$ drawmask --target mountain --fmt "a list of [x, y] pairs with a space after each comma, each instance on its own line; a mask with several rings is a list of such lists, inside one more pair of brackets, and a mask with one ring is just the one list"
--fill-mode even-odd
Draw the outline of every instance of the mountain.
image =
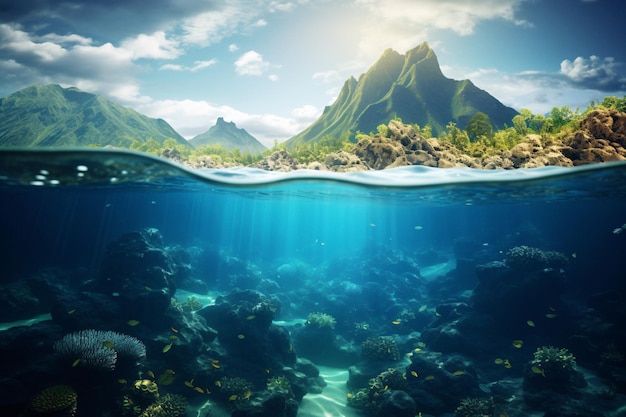
[[478, 88], [469, 80], [458, 81], [447, 78], [442, 74], [436, 55], [427, 43], [423, 43], [402, 55], [391, 49], [387, 49], [376, 63], [356, 80], [353, 76], [346, 81], [336, 101], [331, 105], [326, 107], [322, 115], [309, 127], [286, 142], [288, 148], [303, 143], [317, 141], [326, 136], [337, 138], [349, 131], [352, 137], [359, 131], [366, 133], [375, 131], [378, 125], [387, 123], [392, 119], [398, 117], [406, 124], [430, 125], [435, 136], [442, 132], [450, 121], [455, 122], [459, 128], [464, 128], [468, 120], [479, 111], [487, 114], [496, 128], [501, 128], [506, 124], [511, 125], [512, 118], [518, 114], [514, 109], [507, 107], [485, 91]]
[[85, 92], [75, 88], [63, 88], [58, 85], [36, 85], [19, 90], [15, 93], [0, 99], [0, 146], [86, 146], [91, 145], [125, 147], [129, 147], [134, 140], [145, 142], [150, 139], [162, 143], [169, 138], [190, 147], [188, 142], [173, 129], [168, 123], [161, 119], [153, 119], [96, 95]]
[[235, 123], [232, 122], [226, 123], [222, 117], [219, 117], [215, 125], [205, 132], [196, 136], [189, 141], [195, 147], [218, 144], [223, 146], [229, 150], [239, 149], [242, 154], [248, 153], [252, 155], [259, 154], [268, 149], [245, 130], [236, 127]]

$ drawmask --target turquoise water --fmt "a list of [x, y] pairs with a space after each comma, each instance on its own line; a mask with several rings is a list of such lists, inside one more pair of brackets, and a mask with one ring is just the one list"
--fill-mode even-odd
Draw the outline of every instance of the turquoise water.
[[[416, 167], [355, 174], [339, 174], [310, 171], [271, 173], [248, 169], [192, 171], [159, 159], [119, 151], [0, 152], [0, 212], [3, 282], [7, 286], [46, 270], [81, 271], [85, 279], [69, 280], [79, 288], [98, 275], [110, 244], [129, 232], [157, 229], [164, 249], [175, 247], [186, 253], [191, 277], [205, 286], [187, 288], [179, 281], [178, 289], [223, 296], [236, 288], [256, 290], [281, 300], [282, 307], [274, 322], [304, 321], [308, 313], [319, 311], [333, 315], [337, 321], [335, 332], [345, 346], [355, 347], [355, 357], [317, 364], [345, 369], [359, 361], [360, 340], [354, 334], [354, 323], [364, 321], [377, 331], [369, 336], [395, 336], [403, 357], [418, 345], [420, 334], [437, 331], [443, 320], [437, 306], [453, 302], [464, 303], [472, 314], [472, 293], [478, 284], [474, 268], [495, 261], [504, 261], [510, 249], [522, 245], [563, 254], [568, 260], [563, 272], [565, 284], [553, 298], [559, 309], [567, 310], [557, 328], [568, 330], [529, 335], [529, 324], [510, 323], [517, 333], [494, 327], [483, 342], [487, 358], [472, 348], [454, 349], [444, 344], [432, 349], [447, 355], [460, 355], [476, 363], [474, 396], [486, 395], [479, 385], [509, 378], [525, 378], [522, 370], [536, 348], [548, 343], [573, 350], [581, 368], [590, 371], [603, 388], [610, 388], [618, 402], [623, 396], [626, 378], [608, 373], [599, 365], [601, 354], [611, 348], [624, 353], [624, 309], [616, 306], [601, 308], [592, 296], [611, 293], [610, 300], [626, 300], [623, 259], [626, 255], [626, 164], [619, 163], [571, 168], [545, 168], [509, 171], [446, 170]], [[517, 349], [497, 355], [519, 355], [516, 371], [509, 376], [491, 368], [499, 342], [509, 350], [512, 338], [532, 339], [523, 357]], [[419, 386], [406, 390], [427, 415], [454, 411], [463, 395], [439, 406], [420, 404]], [[555, 306], [542, 305], [546, 296], [529, 292], [526, 317], [540, 327], [538, 315]], [[298, 329], [290, 329], [296, 351], [309, 352], [302, 356], [320, 363], [318, 356], [298, 344]], [[31, 316], [48, 313], [55, 300], [41, 300]], [[505, 410], [511, 416], [529, 412], [527, 400]], [[595, 317], [596, 331], [581, 334], [587, 323], [582, 310]], [[29, 319], [27, 307], [21, 313], [0, 319], [0, 323]], [[418, 316], [405, 326], [401, 312], [408, 309]], [[148, 338], [160, 331], [156, 327], [135, 336]], [[562, 404], [573, 404], [575, 396], [563, 394]], [[619, 407], [609, 401], [602, 406], [607, 413]], [[243, 266], [238, 276], [230, 267], [233, 261]], [[577, 335], [596, 347], [590, 348], [572, 338]], [[623, 371], [625, 364], [617, 360], [610, 366]], [[409, 374], [408, 361], [395, 366]], [[202, 261], [208, 252], [219, 260]], [[505, 397], [495, 399], [504, 408]], [[24, 398], [34, 395], [25, 388]], [[231, 351], [231, 361], [240, 359]], [[374, 284], [374, 293], [365, 293]]]

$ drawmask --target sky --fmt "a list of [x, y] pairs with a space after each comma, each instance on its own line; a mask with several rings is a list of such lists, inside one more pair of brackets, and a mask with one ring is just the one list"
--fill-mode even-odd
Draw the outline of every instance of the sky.
[[600, 101], [607, 95], [626, 96], [626, 48], [622, 29], [626, 3], [621, 0], [151, 0], [0, 0], [0, 98], [34, 84], [59, 84], [97, 94], [152, 117], [164, 119], [188, 140], [212, 127], [219, 116], [243, 128], [267, 146], [289, 139], [309, 126], [334, 101], [347, 78], [365, 73], [388, 47], [402, 54], [425, 41], [434, 49], [445, 77], [470, 80], [508, 106], [543, 114], [563, 105], [583, 109], [593, 100]]

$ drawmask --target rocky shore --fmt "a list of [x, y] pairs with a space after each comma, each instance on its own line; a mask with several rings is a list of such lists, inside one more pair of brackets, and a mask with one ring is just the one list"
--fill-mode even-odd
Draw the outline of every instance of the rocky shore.
[[[546, 138], [536, 134], [526, 135], [521, 142], [509, 150], [501, 151], [491, 155], [478, 157], [466, 154], [450, 143], [434, 138], [426, 138], [417, 133], [412, 126], [395, 120], [388, 123], [389, 137], [373, 136], [363, 139], [356, 144], [352, 152], [341, 151], [328, 154], [323, 162], [300, 163], [285, 150], [275, 151], [250, 167], [273, 171], [289, 171], [300, 169], [325, 170], [339, 172], [351, 172], [386, 169], [403, 166], [418, 165], [443, 168], [460, 167], [467, 167], [479, 169], [510, 169], [555, 166], [571, 167], [580, 165], [621, 160], [626, 160], [626, 113], [608, 109], [599, 109], [591, 112], [582, 120], [577, 130], [558, 139]], [[193, 164], [192, 168], [228, 168], [206, 157]]]

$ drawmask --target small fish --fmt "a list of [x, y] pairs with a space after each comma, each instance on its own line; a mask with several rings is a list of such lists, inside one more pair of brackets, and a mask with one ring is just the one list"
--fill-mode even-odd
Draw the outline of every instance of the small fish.
[[553, 312], [557, 311], [556, 310], [554, 307], [550, 306], [549, 305], [549, 309]]
[[574, 251], [571, 255], [572, 258], [575, 259], [577, 258], [577, 253], [575, 252]]
[[155, 375], [153, 371], [149, 370], [147, 372], [148, 376], [150, 376], [153, 380], [155, 377]]
[[164, 372], [165, 374], [169, 374], [174, 375], [175, 373], [175, 371], [171, 369], [167, 369]]
[[215, 382], [215, 385], [220, 388], [222, 387], [222, 384], [220, 380], [219, 380]]
[[452, 375], [457, 376], [463, 375], [466, 373], [462, 370], [458, 370], [452, 373], [454, 374]]
[[232, 394], [228, 399], [228, 401], [235, 401], [238, 397], [238, 395], [236, 394]]
[[247, 315], [246, 320], [253, 320], [256, 316], [253, 314], [252, 314], [248, 316]]
[[179, 330], [173, 327], [170, 327], [170, 330], [174, 333], [179, 333]]
[[384, 391], [387, 391], [389, 388], [389, 386], [387, 385], [384, 386]]
[[410, 373], [413, 377], [417, 378], [419, 377], [418, 373], [414, 370], [413, 369]]
[[118, 292], [114, 292], [110, 294], [114, 297], [119, 297], [120, 295], [120, 293]]
[[490, 389], [489, 385], [483, 384], [479, 384], [479, 389], [484, 392], [487, 393], [491, 393], [491, 387]]
[[270, 369], [268, 368], [265, 369], [266, 374], [269, 374], [270, 373]]
[[207, 395], [210, 395], [211, 393], [211, 391], [207, 388], [205, 388], [205, 391]]
[[353, 396], [353, 394], [351, 393], [347, 393], [346, 396], [348, 399], [352, 398]]
[[249, 390], [244, 394], [244, 398], [247, 399], [249, 399], [251, 395], [251, 391]]
[[114, 346], [113, 342], [109, 341], [103, 341], [102, 344], [103, 346], [108, 348], [110, 349], [114, 349]]
[[394, 325], [398, 325], [401, 324], [401, 321], [399, 320], [396, 320], [392, 321], [393, 326]]
[[531, 369], [532, 372], [537, 374], [541, 374], [544, 378], [545, 377], [545, 373], [544, 369], [540, 368], [536, 366], [533, 366]]
[[179, 338], [175, 335], [171, 335], [170, 334], [169, 339], [174, 340], [178, 339]]
[[219, 363], [219, 359], [214, 359], [210, 362], [215, 364]]
[[147, 292], [151, 292], [152, 290], [152, 288], [148, 286], [146, 286], [144, 287]]
[[72, 367], [75, 367], [80, 363], [81, 359], [79, 358], [73, 361], [75, 362], [72, 363]]
[[500, 365], [498, 364], [503, 364], [504, 362], [504, 360], [500, 358], [496, 358], [494, 361], [494, 363]]
[[418, 312], [425, 312], [423, 311], [427, 310], [428, 306], [425, 304], [426, 305], [422, 305], [418, 310]]
[[505, 368], [509, 369], [513, 367], [512, 366], [509, 360], [507, 358], [504, 362], [504, 364]]
[[293, 345], [291, 343], [289, 346], [289, 350], [291, 353], [294, 349]]
[[423, 230], [423, 226], [417, 225], [414, 227], [414, 230], [420, 231], [418, 230]]
[[167, 353], [172, 347], [173, 343], [168, 343], [170, 344], [165, 345], [162, 350], [163, 353]]
[[202, 394], [203, 392], [204, 394], [204, 390], [200, 387], [194, 387], [194, 390]]
[[237, 337], [240, 341], [241, 340], [245, 339], [245, 335], [243, 334], [238, 334]]
[[372, 227], [376, 227], [376, 224], [372, 223], [370, 223], [369, 226]]
[[139, 324], [140, 322], [137, 320], [132, 319], [128, 321], [127, 320], [127, 324], [132, 327], [133, 327]]
[[509, 417], [508, 413], [505, 412], [501, 412], [499, 415], [499, 417]]
[[192, 379], [188, 381], [184, 381], [184, 384], [188, 387], [192, 388], [194, 387], [193, 383], [194, 379], [193, 377]]
[[531, 327], [535, 327], [535, 325], [534, 321], [530, 320], [526, 321], [526, 324]]
[[216, 369], [220, 369], [221, 368], [219, 364], [214, 362], [213, 363], [212, 361], [211, 366]]
[[426, 346], [426, 345], [425, 343], [420, 341], [420, 342], [417, 343], [417, 346], [422, 347], [422, 348]]
[[122, 378], [121, 378], [117, 380], [117, 382], [123, 385], [127, 384], [127, 380]]
[[544, 316], [549, 319], [553, 319], [557, 317], [557, 314], [549, 313]]
[[520, 348], [523, 346], [523, 340], [514, 340], [512, 343], [512, 344], [514, 347], [519, 349]]
[[70, 315], [74, 314], [76, 311], [76, 309], [72, 309], [66, 312], [68, 313], [66, 314]]
[[424, 378], [427, 381], [434, 380], [435, 378], [435, 376], [433, 375], [429, 375]]

